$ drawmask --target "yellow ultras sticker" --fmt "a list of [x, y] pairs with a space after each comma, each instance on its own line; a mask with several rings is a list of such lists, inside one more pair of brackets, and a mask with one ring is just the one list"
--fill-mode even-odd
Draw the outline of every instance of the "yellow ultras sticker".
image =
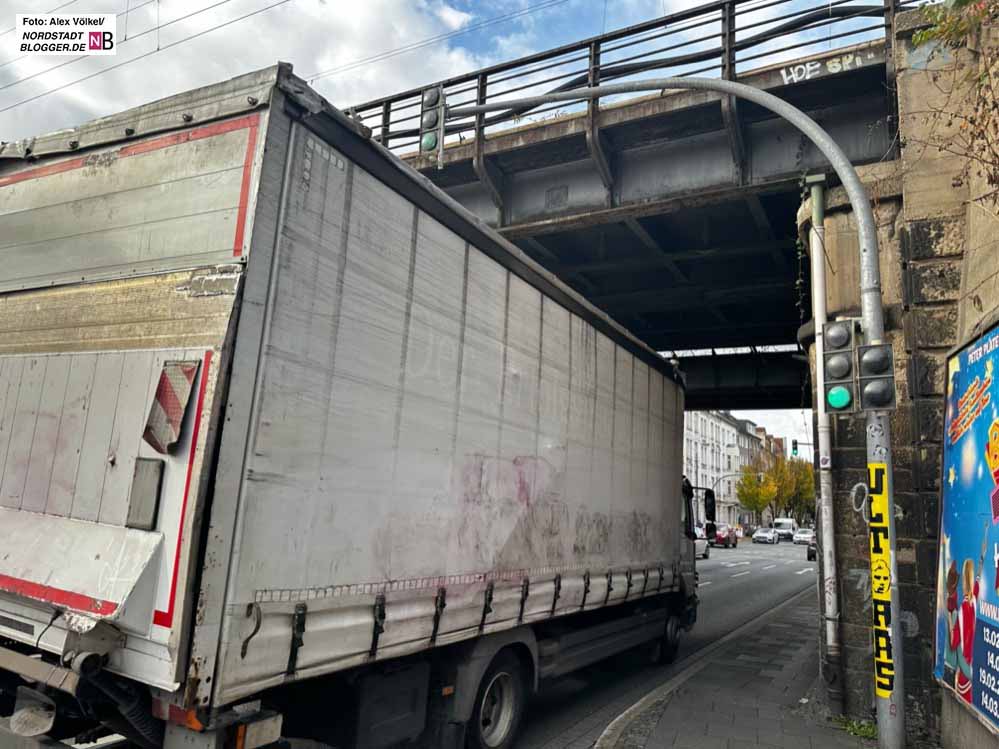
[[882, 463], [868, 463], [870, 513], [869, 530], [873, 621], [875, 692], [878, 697], [891, 698], [894, 689], [895, 671], [893, 660], [893, 645], [891, 637], [891, 589], [892, 585], [890, 555], [887, 472], [887, 465]]

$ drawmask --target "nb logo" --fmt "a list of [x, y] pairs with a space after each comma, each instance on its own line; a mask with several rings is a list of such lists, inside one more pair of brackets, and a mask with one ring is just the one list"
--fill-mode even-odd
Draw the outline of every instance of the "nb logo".
[[106, 32], [88, 32], [88, 50], [92, 51], [99, 50], [108, 50], [113, 49], [114, 45], [113, 36], [112, 32], [104, 31]]

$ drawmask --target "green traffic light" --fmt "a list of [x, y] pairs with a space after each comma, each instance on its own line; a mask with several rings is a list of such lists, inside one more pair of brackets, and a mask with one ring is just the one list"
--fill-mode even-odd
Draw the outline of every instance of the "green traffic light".
[[437, 148], [438, 142], [437, 134], [434, 132], [427, 132], [422, 135], [420, 143], [420, 147], [422, 151], [432, 151]]
[[852, 395], [849, 389], [841, 385], [837, 385], [829, 389], [826, 395], [828, 405], [837, 410], [841, 410], [848, 407], [852, 400]]

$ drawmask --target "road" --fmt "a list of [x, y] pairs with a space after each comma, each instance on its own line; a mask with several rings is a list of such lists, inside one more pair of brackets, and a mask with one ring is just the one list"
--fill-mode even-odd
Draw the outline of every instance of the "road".
[[517, 747], [521, 749], [579, 749], [591, 746], [610, 722], [649, 691], [670, 678], [682, 667], [686, 658], [806, 588], [815, 586], [817, 564], [806, 560], [806, 547], [786, 542], [776, 545], [755, 545], [745, 539], [736, 549], [712, 548], [708, 560], [698, 560], [701, 605], [696, 626], [683, 640], [677, 662], [668, 667], [651, 666], [640, 650], [570, 675], [535, 699]]

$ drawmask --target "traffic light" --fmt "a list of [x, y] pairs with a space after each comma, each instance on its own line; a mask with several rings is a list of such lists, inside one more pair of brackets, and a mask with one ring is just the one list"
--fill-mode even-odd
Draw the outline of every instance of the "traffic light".
[[855, 376], [855, 355], [857, 322], [854, 318], [825, 323], [823, 330], [824, 349], [823, 353], [824, 397], [827, 412], [832, 414], [853, 413], [857, 410], [857, 390]]
[[896, 405], [892, 348], [889, 344], [875, 344], [858, 347], [860, 406], [861, 410], [893, 410]]
[[437, 151], [443, 142], [444, 132], [444, 97], [442, 88], [438, 86], [423, 91], [421, 102], [420, 136], [419, 147], [420, 151], [429, 153]]
[[798, 441], [796, 440], [792, 440], [791, 449], [791, 454], [796, 457], [798, 454]]

